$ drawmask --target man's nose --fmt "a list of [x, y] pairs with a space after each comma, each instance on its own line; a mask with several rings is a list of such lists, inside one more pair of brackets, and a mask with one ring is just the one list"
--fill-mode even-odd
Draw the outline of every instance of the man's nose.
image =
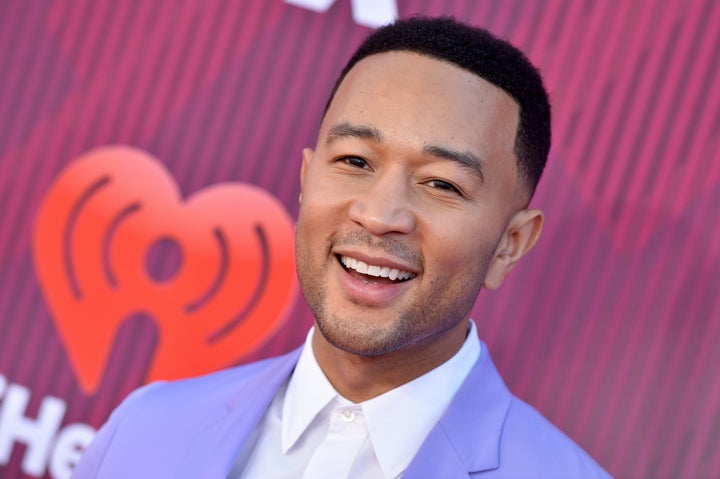
[[352, 202], [349, 212], [350, 219], [361, 225], [372, 234], [378, 236], [390, 233], [410, 233], [415, 229], [416, 217], [411, 200], [411, 191], [407, 179], [402, 175], [389, 173], [377, 178], [368, 189], [358, 194]]

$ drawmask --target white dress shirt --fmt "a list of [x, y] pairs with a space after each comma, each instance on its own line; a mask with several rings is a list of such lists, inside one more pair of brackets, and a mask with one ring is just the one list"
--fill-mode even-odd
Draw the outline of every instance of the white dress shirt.
[[286, 384], [279, 390], [255, 431], [254, 448], [250, 445], [238, 457], [229, 476], [230, 479], [282, 478], [318, 479], [323, 478], [398, 478], [408, 466], [429, 433], [444, 412], [480, 354], [480, 344], [473, 321], [462, 348], [446, 362], [416, 379], [372, 399], [359, 403], [353, 403], [337, 393], [320, 368], [314, 355], [311, 342], [314, 328], [310, 330], [296, 368]]

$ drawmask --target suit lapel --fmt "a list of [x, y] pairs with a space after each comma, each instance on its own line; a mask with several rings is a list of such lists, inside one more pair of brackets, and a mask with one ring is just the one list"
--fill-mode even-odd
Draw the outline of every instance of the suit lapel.
[[486, 344], [482, 344], [480, 356], [455, 396], [447, 410], [428, 436], [413, 460], [403, 475], [403, 479], [430, 477], [459, 478], [467, 478], [470, 472], [477, 472], [498, 469], [500, 455], [499, 446], [503, 425], [510, 405], [511, 395], [498, 373], [489, 355]]
[[420, 449], [408, 467], [402, 475], [402, 479], [420, 479], [432, 477], [451, 479], [467, 479], [469, 476], [467, 467], [458, 453], [454, 448], [453, 440], [447, 436], [443, 428], [438, 424], [430, 433]]
[[278, 390], [290, 374], [298, 359], [301, 350], [297, 350], [281, 358], [270, 367], [255, 375], [243, 384], [227, 402], [224, 409], [217, 411], [207, 411], [206, 427], [202, 428], [192, 440], [179, 470], [179, 478], [188, 479], [201, 477], [207, 479], [226, 479], [235, 458], [255, 429]]
[[[433, 477], [468, 479], [469, 473], [497, 469], [499, 465], [499, 444], [504, 422], [510, 403], [511, 395], [492, 363], [486, 346], [482, 344], [481, 354], [444, 414], [428, 436], [413, 460], [404, 473], [403, 479]], [[179, 477], [185, 479], [201, 477], [209, 479], [225, 479], [238, 453], [255, 429], [277, 391], [291, 373], [300, 354], [299, 349], [275, 362], [261, 373], [255, 375], [243, 384], [221, 410], [204, 412], [208, 418], [191, 442], [180, 468]]]

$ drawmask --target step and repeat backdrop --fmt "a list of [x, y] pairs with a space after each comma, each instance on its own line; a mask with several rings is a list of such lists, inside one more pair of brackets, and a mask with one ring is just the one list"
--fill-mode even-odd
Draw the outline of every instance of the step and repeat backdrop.
[[482, 292], [472, 314], [511, 390], [538, 408], [616, 476], [628, 478], [720, 478], [720, 47], [720, 2], [709, 0], [582, 1], [496, 0], [190, 0], [179, 1], [7, 0], [0, 3], [0, 478], [67, 478], [81, 452], [114, 407], [132, 390], [152, 380], [187, 377], [281, 353], [300, 344], [312, 321], [294, 276], [293, 229], [298, 207], [300, 150], [313, 144], [326, 97], [342, 65], [368, 31], [399, 16], [448, 15], [488, 28], [524, 49], [545, 75], [554, 106], [554, 143], [548, 168], [532, 203], [546, 212], [547, 224], [539, 244], [497, 292]]

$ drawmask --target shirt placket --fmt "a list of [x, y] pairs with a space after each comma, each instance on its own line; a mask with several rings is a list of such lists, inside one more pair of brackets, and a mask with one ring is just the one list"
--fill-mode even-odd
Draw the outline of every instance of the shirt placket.
[[329, 417], [328, 432], [322, 443], [315, 451], [310, 460], [303, 476], [304, 479], [339, 478], [346, 478], [367, 436], [367, 430], [363, 413], [359, 405], [335, 407]]

